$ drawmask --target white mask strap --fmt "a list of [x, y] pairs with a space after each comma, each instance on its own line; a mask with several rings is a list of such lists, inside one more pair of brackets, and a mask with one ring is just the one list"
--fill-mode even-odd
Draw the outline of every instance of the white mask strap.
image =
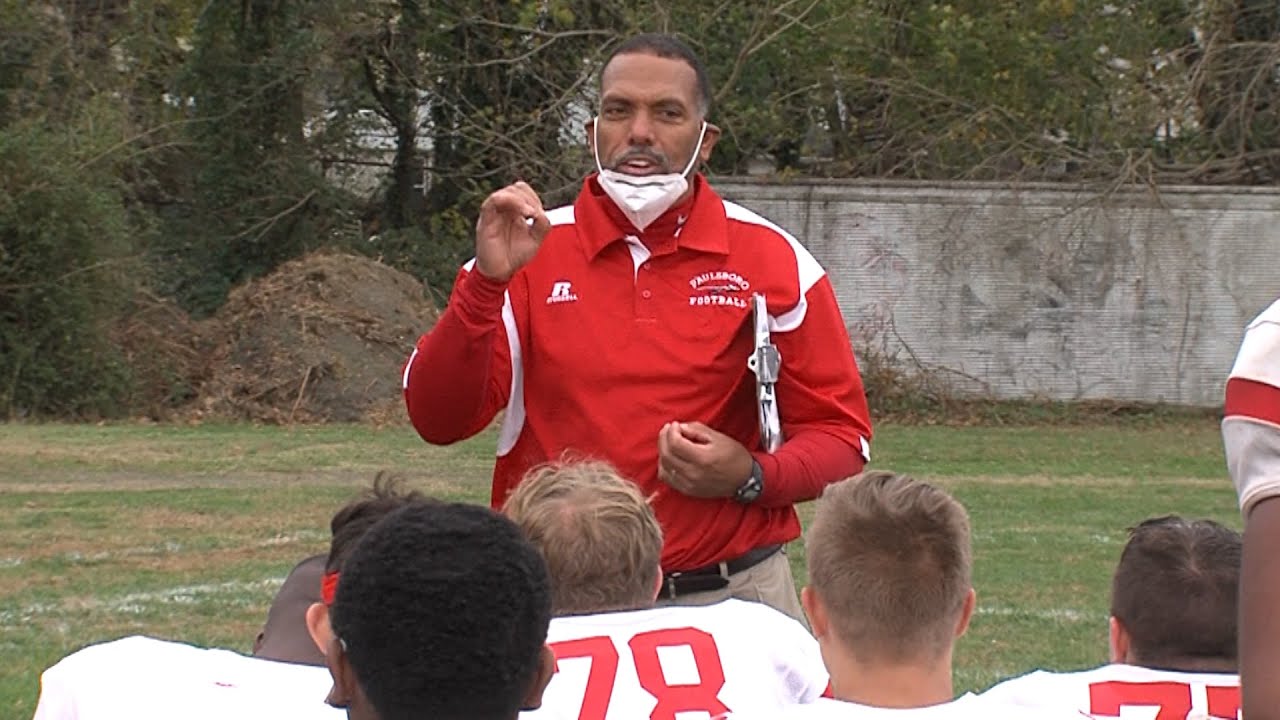
[[704, 120], [701, 127], [699, 138], [688, 164], [681, 176], [687, 176], [692, 170], [699, 159], [700, 149], [704, 139], [708, 123]]
[[592, 139], [593, 153], [598, 172], [604, 172], [599, 158], [598, 135], [599, 116], [597, 115], [592, 123], [593, 133]]
[[[701, 147], [703, 143], [708, 123], [704, 120], [701, 125], [699, 138], [692, 155], [689, 161], [681, 175], [686, 176], [690, 173], [698, 161]], [[592, 140], [594, 161], [597, 167], [597, 172], [603, 172], [602, 164], [599, 157], [598, 134], [599, 116], [597, 115], [592, 123], [593, 133]]]

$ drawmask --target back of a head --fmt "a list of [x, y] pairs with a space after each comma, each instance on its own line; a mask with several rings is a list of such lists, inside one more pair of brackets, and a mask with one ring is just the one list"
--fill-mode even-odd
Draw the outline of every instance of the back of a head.
[[968, 516], [964, 508], [944, 491], [906, 476], [882, 471], [870, 471], [827, 487], [817, 503], [815, 518], [805, 540], [811, 588], [827, 607], [834, 631], [844, 646], [862, 662], [908, 663], [935, 660], [950, 650], [971, 586], [972, 559]]
[[255, 644], [253, 655], [260, 658], [284, 662], [321, 666], [325, 664], [324, 656], [309, 633], [306, 621], [306, 613], [309, 606], [321, 600], [321, 582], [325, 567], [325, 555], [307, 557], [292, 569], [279, 589], [268, 610], [267, 619]]
[[1187, 520], [1174, 515], [1146, 520], [1130, 530], [1130, 538], [1122, 553], [1113, 579], [1111, 613], [1123, 626], [1130, 638], [1130, 654], [1137, 664], [1165, 669], [1194, 669], [1201, 660], [1234, 663], [1237, 657], [1237, 608], [1242, 546], [1241, 534], [1210, 520]]
[[255, 646], [254, 655], [266, 659], [324, 666], [325, 658], [319, 646], [324, 641], [315, 635], [320, 625], [313, 626], [309, 608], [316, 603], [330, 604], [342, 564], [362, 535], [380, 519], [394, 510], [412, 503], [424, 502], [428, 498], [417, 492], [406, 489], [402, 477], [379, 473], [372, 484], [336, 512], [330, 521], [331, 539], [328, 554], [306, 559], [297, 565], [282, 585], [269, 610], [267, 620]]
[[341, 640], [357, 680], [381, 720], [415, 720], [419, 718], [497, 720], [515, 716], [538, 669], [550, 619], [550, 596], [545, 567], [537, 552], [510, 521], [485, 507], [454, 503], [422, 503], [398, 509], [369, 529], [346, 562], [331, 614], [333, 630]]
[[417, 491], [407, 489], [403, 477], [379, 473], [375, 478], [373, 484], [337, 511], [330, 521], [331, 539], [329, 552], [325, 564], [325, 573], [339, 572], [346, 558], [360, 539], [370, 528], [384, 517], [399, 508], [428, 501], [427, 497]]
[[545, 558], [551, 579], [554, 615], [560, 616], [642, 608], [653, 604], [663, 540], [661, 530], [652, 510], [637, 486], [619, 475], [609, 464], [598, 462], [573, 462], [536, 466], [522, 480], [504, 506], [504, 513], [513, 520]]

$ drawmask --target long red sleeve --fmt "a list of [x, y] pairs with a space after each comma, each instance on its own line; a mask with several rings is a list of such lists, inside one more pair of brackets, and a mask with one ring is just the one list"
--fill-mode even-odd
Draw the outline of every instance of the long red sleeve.
[[797, 308], [791, 311], [788, 330], [773, 335], [783, 361], [776, 391], [785, 441], [775, 454], [759, 453], [755, 455], [764, 472], [764, 492], [756, 502], [765, 507], [784, 507], [818, 497], [826, 485], [859, 473], [867, 460], [871, 428], [865, 395], [840, 309], [829, 281], [824, 274], [806, 290]]
[[504, 297], [508, 284], [491, 280], [478, 273], [464, 270], [459, 273], [449, 305], [431, 331], [421, 337], [405, 368], [404, 394], [409, 416], [417, 432], [430, 444], [447, 444], [469, 437], [482, 430], [507, 403], [510, 387], [511, 357], [503, 314]]
[[764, 491], [755, 503], [765, 507], [784, 507], [817, 498], [829, 483], [858, 474], [864, 468], [865, 461], [860, 451], [853, 448], [846, 441], [819, 430], [810, 430], [791, 437], [775, 453], [757, 452], [752, 454], [763, 469]]

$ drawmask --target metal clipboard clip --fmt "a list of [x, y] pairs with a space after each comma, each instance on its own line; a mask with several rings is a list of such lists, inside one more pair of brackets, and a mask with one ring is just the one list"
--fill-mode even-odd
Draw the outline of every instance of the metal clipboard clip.
[[754, 350], [747, 360], [747, 365], [756, 377], [758, 415], [762, 447], [769, 453], [776, 451], [783, 441], [775, 389], [781, 366], [781, 356], [777, 348], [771, 341], [768, 312], [764, 295], [755, 292], [752, 296]]

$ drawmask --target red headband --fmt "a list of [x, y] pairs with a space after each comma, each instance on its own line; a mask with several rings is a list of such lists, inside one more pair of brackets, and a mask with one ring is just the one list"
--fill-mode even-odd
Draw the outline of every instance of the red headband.
[[331, 606], [334, 602], [338, 585], [339, 575], [338, 571], [330, 571], [324, 573], [322, 577], [320, 595], [322, 603], [327, 606]]

